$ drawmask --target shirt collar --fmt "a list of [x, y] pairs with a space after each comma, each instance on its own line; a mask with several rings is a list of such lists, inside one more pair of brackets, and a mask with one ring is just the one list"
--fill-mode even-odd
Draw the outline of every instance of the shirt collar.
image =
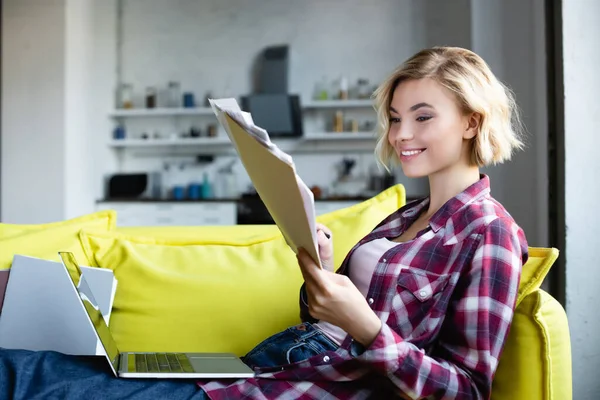
[[[490, 188], [489, 177], [482, 173], [479, 180], [457, 195], [446, 202], [429, 220], [429, 224], [434, 232], [438, 232], [446, 223], [451, 216], [466, 205], [490, 193]], [[428, 196], [402, 213], [403, 217], [410, 219], [421, 212], [424, 208], [428, 206], [430, 200]]]

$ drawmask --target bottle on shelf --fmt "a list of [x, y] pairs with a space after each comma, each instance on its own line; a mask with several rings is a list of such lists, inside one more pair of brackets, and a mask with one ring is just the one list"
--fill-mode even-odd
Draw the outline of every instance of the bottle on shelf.
[[153, 87], [148, 87], [146, 91], [146, 108], [152, 109], [151, 108], [156, 108], [156, 101], [157, 93], [155, 88]]
[[344, 122], [343, 113], [341, 110], [337, 110], [335, 114], [333, 126], [333, 131], [337, 133], [342, 132], [343, 132], [344, 126]]
[[348, 81], [346, 77], [342, 76], [340, 80], [339, 97], [340, 100], [347, 100], [348, 98]]
[[124, 125], [122, 124], [118, 124], [114, 129], [113, 134], [113, 138], [117, 140], [121, 140], [126, 138], [126, 129]]

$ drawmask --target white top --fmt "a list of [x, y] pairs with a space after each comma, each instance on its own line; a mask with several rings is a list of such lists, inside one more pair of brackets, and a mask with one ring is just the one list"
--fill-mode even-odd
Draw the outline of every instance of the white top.
[[[360, 246], [355, 250], [349, 261], [349, 278], [364, 296], [366, 297], [374, 271], [382, 256], [390, 249], [399, 244], [386, 238], [382, 238], [371, 241]], [[330, 338], [340, 346], [347, 334], [346, 332], [337, 326], [324, 321], [313, 324]]]

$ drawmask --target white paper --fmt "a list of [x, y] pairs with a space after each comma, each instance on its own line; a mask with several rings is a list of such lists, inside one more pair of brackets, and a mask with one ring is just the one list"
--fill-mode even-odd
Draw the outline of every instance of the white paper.
[[270, 139], [266, 130], [255, 125], [250, 113], [241, 111], [235, 99], [217, 99], [219, 100], [208, 99], [221, 124], [225, 129], [232, 142], [234, 142], [227, 127], [227, 123], [221, 118], [219, 118], [219, 111], [226, 113], [239, 124], [260, 143], [274, 154], [280, 159], [293, 166], [293, 162], [292, 157], [277, 147]]
[[[314, 206], [314, 197], [311, 191], [298, 175], [291, 156], [280, 149], [270, 139], [266, 130], [255, 125], [250, 114], [241, 111], [235, 99], [222, 99], [214, 100], [210, 99], [210, 103], [219, 121], [224, 128], [240, 156], [244, 149], [240, 149], [227, 120], [225, 114], [238, 124], [243, 130], [279, 160], [291, 167], [297, 188], [301, 198], [291, 197], [286, 209], [280, 197], [275, 193], [281, 186], [271, 186], [271, 181], [265, 186], [265, 179], [271, 171], [260, 171], [261, 165], [254, 160], [251, 166], [255, 176], [248, 172], [255, 185], [260, 196], [267, 196], [263, 200], [273, 218], [278, 225], [287, 243], [294, 252], [298, 253], [298, 246], [303, 246], [321, 267], [321, 263], [318, 257], [318, 244], [316, 232], [316, 214]], [[299, 227], [292, 222], [289, 216], [298, 213], [304, 213], [306, 221], [296, 220], [304, 227], [307, 221], [310, 238], [305, 228]], [[288, 178], [283, 181], [279, 181], [279, 185], [286, 186], [290, 190]], [[300, 204], [303, 209], [290, 209], [289, 204]], [[263, 194], [258, 189], [257, 182], [262, 182]], [[288, 171], [279, 177], [290, 176]], [[278, 209], [279, 214], [273, 214]], [[282, 167], [282, 171], [287, 169]], [[272, 184], [277, 185], [277, 181]]]

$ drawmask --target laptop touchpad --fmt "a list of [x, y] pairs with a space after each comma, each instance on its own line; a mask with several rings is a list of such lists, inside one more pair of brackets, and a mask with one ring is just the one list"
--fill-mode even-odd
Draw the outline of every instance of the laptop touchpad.
[[216, 357], [206, 356], [197, 356], [189, 355], [188, 357], [192, 366], [196, 372], [203, 373], [232, 373], [248, 371], [249, 367], [242, 362], [239, 358], [234, 357], [214, 356]]

